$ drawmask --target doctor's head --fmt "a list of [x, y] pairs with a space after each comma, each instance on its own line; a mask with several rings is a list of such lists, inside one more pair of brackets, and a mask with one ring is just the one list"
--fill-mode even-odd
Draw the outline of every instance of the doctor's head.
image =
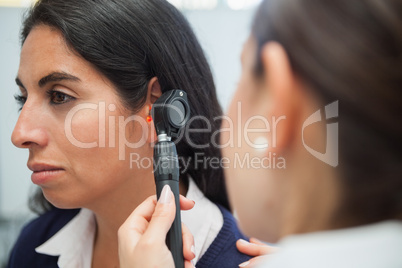
[[[402, 97], [400, 87], [402, 83], [401, 63], [402, 47], [402, 5], [399, 1], [369, 0], [365, 1], [331, 0], [267, 0], [262, 3], [256, 15], [250, 37], [244, 46], [242, 57], [242, 75], [236, 94], [229, 110], [229, 115], [234, 121], [234, 130], [238, 127], [257, 130], [241, 133], [232, 140], [238, 141], [234, 147], [224, 146], [223, 155], [231, 160], [232, 166], [225, 170], [229, 196], [239, 217], [241, 226], [246, 234], [274, 241], [286, 235], [320, 230], [354, 226], [402, 217], [402, 149], [400, 139], [402, 132], [400, 117], [402, 113]], [[223, 144], [228, 140], [227, 132], [223, 132]]]

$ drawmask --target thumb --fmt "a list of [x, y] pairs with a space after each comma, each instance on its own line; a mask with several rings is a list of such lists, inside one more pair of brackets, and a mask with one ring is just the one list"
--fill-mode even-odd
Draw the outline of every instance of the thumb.
[[165, 243], [166, 236], [174, 220], [175, 216], [176, 208], [174, 199], [174, 195], [169, 185], [165, 185], [162, 190], [160, 197], [156, 206], [148, 227], [144, 235], [144, 239], [146, 239], [149, 241], [155, 241], [160, 240]]

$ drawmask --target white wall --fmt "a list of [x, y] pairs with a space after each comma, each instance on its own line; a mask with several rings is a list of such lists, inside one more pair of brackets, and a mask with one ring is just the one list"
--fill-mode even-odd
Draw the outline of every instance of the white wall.
[[17, 90], [14, 80], [18, 71], [20, 45], [19, 44], [19, 28], [23, 10], [15, 8], [0, 8], [0, 215], [5, 216], [14, 217], [19, 214], [27, 212], [27, 201], [28, 191], [30, 187], [30, 174], [26, 166], [28, 154], [27, 150], [22, 150], [15, 148], [12, 144], [10, 139], [12, 131], [18, 116], [18, 107], [15, 102], [13, 97]]
[[241, 72], [240, 57], [243, 45], [249, 34], [251, 27], [251, 21], [255, 10], [238, 11], [234, 11], [224, 8], [212, 11], [198, 11], [186, 12], [186, 15], [193, 27], [207, 55], [208, 59], [213, 71], [218, 93], [218, 97], [221, 103], [222, 107], [226, 110], [237, 84]]
[[[15, 8], [0, 8], [0, 129], [0, 216], [7, 217], [13, 217], [27, 213], [27, 199], [29, 190], [32, 189], [29, 172], [26, 166], [28, 154], [27, 150], [16, 149], [11, 143], [10, 139], [12, 131], [18, 116], [18, 108], [13, 98], [18, 89], [14, 81], [18, 68], [20, 46], [18, 37], [23, 10]], [[189, 11], [185, 12], [203, 46], [213, 70], [218, 91], [218, 96], [224, 108], [228, 105], [240, 74], [240, 54], [242, 46], [248, 35], [253, 11], [232, 11], [222, 8], [212, 11]]]

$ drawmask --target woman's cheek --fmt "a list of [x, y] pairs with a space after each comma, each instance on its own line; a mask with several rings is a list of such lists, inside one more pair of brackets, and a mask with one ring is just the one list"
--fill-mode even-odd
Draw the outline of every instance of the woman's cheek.
[[100, 125], [99, 114], [97, 110], [85, 109], [72, 113], [66, 118], [64, 126], [65, 133], [67, 138], [71, 143], [77, 147], [85, 149], [97, 147], [99, 146], [99, 140], [101, 127]]

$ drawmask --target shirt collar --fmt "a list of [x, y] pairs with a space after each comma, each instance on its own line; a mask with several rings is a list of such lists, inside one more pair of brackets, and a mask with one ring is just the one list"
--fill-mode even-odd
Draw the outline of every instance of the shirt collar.
[[87, 209], [81, 209], [79, 213], [52, 237], [43, 244], [36, 248], [36, 252], [52, 256], [60, 256], [57, 263], [59, 267], [67, 268], [80, 267], [91, 267], [92, 257], [88, 259], [88, 256], [92, 256], [93, 244], [95, 233], [96, 224], [93, 212]]

